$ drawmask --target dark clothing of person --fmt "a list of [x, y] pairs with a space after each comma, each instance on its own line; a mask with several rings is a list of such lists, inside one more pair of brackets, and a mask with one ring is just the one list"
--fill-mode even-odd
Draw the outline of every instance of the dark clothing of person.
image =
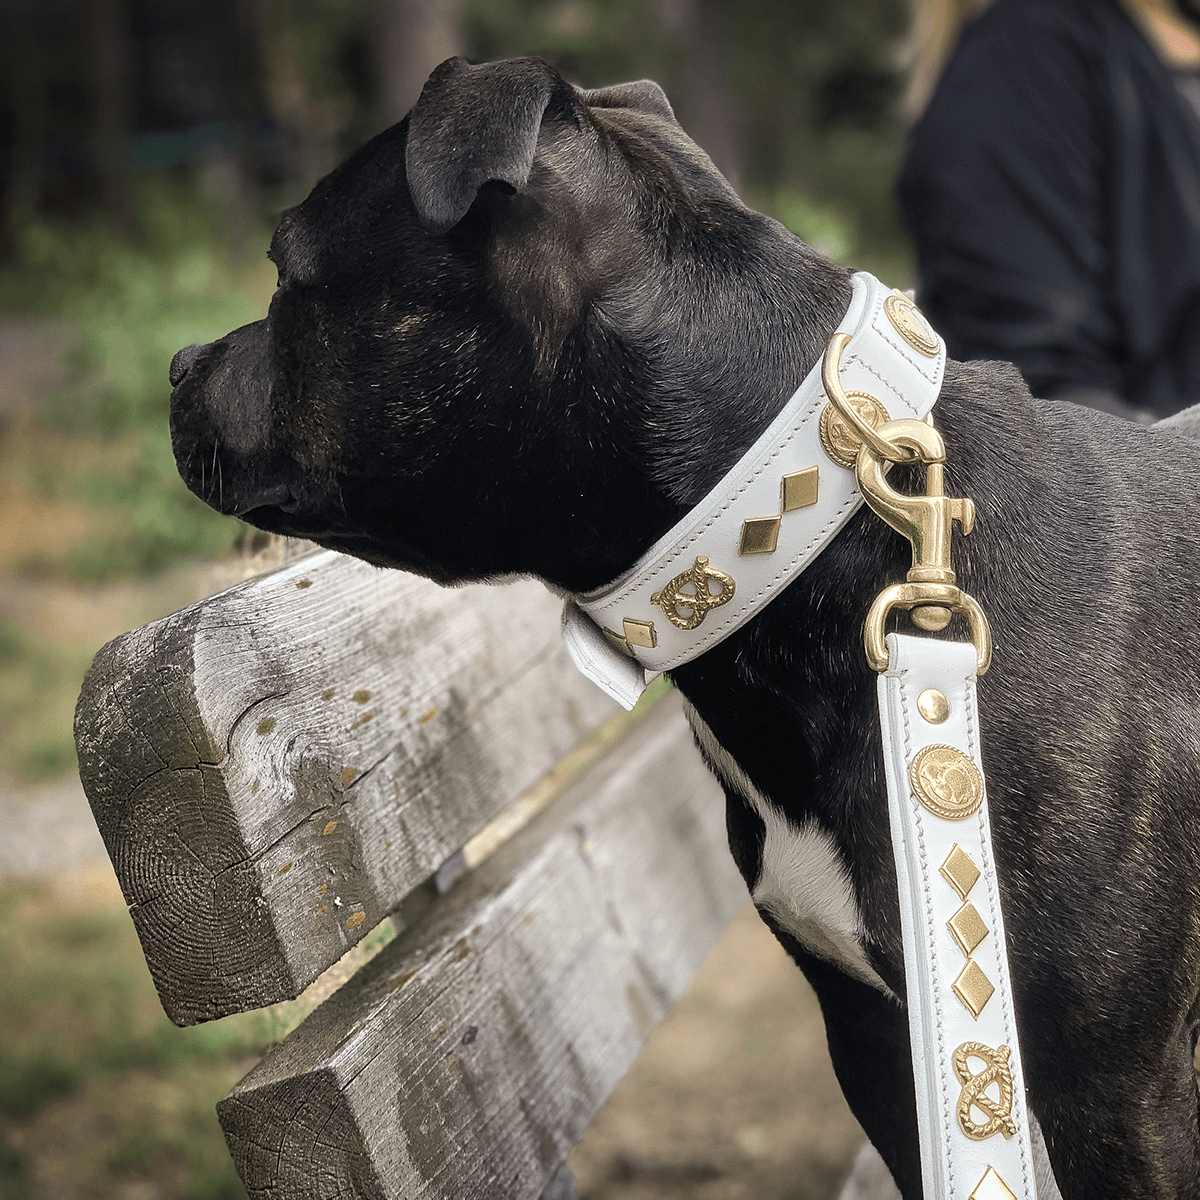
[[1112, 0], [1000, 0], [966, 29], [913, 136], [899, 179], [900, 202], [919, 255], [918, 301], [957, 359], [1008, 359], [1017, 365], [1036, 396], [1077, 399], [1119, 413], [1124, 405], [1160, 417], [1200, 400], [1200, 121], [1170, 72], [1132, 21]]

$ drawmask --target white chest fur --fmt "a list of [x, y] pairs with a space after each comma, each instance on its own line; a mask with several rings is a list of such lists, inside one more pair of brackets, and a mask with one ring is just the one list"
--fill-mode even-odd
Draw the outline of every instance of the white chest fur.
[[790, 822], [756, 787], [691, 706], [686, 704], [687, 717], [710, 762], [723, 781], [745, 798], [764, 823], [765, 832], [760, 873], [752, 888], [752, 899], [811, 953], [841, 968], [844, 972], [896, 999], [871, 965], [863, 948], [861, 916], [848, 873], [833, 838], [813, 823], [798, 826]]

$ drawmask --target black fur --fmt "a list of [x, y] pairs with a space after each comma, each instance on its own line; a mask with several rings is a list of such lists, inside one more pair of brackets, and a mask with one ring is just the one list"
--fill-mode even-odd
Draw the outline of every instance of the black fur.
[[[258, 525], [451, 583], [523, 572], [576, 592], [614, 579], [699, 498], [755, 439], [816, 360], [850, 299], [849, 277], [771, 220], [747, 209], [675, 123], [665, 96], [651, 83], [580, 93], [536, 59], [481, 67], [450, 61], [435, 72], [410, 118], [367, 144], [282, 221], [271, 248], [281, 282], [266, 319], [176, 358], [171, 426], [181, 475], [206, 502]], [[1029, 1092], [1064, 1198], [1200, 1196], [1200, 1136], [1192, 1056], [1200, 1010], [1199, 622], [1189, 577], [1200, 551], [1196, 443], [1176, 431], [1140, 428], [1087, 410], [1035, 401], [1008, 365], [950, 363], [936, 414], [948, 445], [947, 491], [975, 499], [979, 525], [954, 548], [961, 582], [985, 607], [996, 635], [995, 665], [980, 686], [983, 746]], [[908, 569], [907, 545], [864, 508], [798, 581], [748, 625], [672, 676], [752, 782], [794, 821], [816, 821], [840, 847], [864, 916], [868, 956], [887, 985], [903, 996], [903, 960], [872, 677], [860, 645], [869, 600]], [[842, 1088], [909, 1200], [921, 1195], [905, 1016], [900, 1007], [775, 930], [818, 991]], [[762, 825], [741, 797], [727, 788], [731, 848], [751, 886], [760, 870]]]

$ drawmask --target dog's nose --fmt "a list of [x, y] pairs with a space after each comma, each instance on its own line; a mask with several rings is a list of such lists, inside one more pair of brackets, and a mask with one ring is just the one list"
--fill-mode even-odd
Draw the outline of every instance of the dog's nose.
[[196, 361], [210, 347], [212, 343], [194, 344], [179, 351], [172, 359], [169, 370], [169, 381], [172, 387], [176, 387], [182, 381]]

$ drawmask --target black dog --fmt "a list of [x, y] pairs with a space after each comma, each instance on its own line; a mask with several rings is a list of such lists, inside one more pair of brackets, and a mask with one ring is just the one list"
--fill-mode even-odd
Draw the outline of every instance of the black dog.
[[[770, 219], [748, 210], [679, 127], [661, 90], [648, 82], [579, 92], [537, 59], [473, 67], [452, 59], [434, 72], [410, 118], [371, 141], [283, 219], [270, 249], [281, 279], [267, 318], [175, 357], [172, 426], [177, 463], [189, 487], [213, 506], [258, 525], [449, 583], [529, 573], [564, 591], [582, 592], [612, 581], [707, 492], [761, 432], [815, 362], [850, 301], [849, 276]], [[935, 419], [948, 444], [947, 492], [975, 499], [979, 527], [955, 547], [960, 581], [986, 607], [996, 638], [995, 666], [980, 685], [984, 755], [1030, 1103], [1064, 1198], [1200, 1196], [1200, 1125], [1193, 1057], [1200, 1011], [1200, 622], [1186, 570], [1200, 559], [1199, 447], [1175, 431], [1139, 428], [1083, 409], [1035, 401], [1007, 364], [949, 364]], [[822, 1003], [834, 1064], [850, 1105], [909, 1200], [921, 1195], [900, 933], [873, 677], [862, 656], [862, 623], [869, 600], [908, 569], [908, 545], [864, 508], [802, 576], [739, 631], [672, 676], [692, 707], [699, 744], [726, 787], [731, 850], [756, 896], [769, 871], [777, 902], [760, 904], [765, 919], [811, 981]]]

